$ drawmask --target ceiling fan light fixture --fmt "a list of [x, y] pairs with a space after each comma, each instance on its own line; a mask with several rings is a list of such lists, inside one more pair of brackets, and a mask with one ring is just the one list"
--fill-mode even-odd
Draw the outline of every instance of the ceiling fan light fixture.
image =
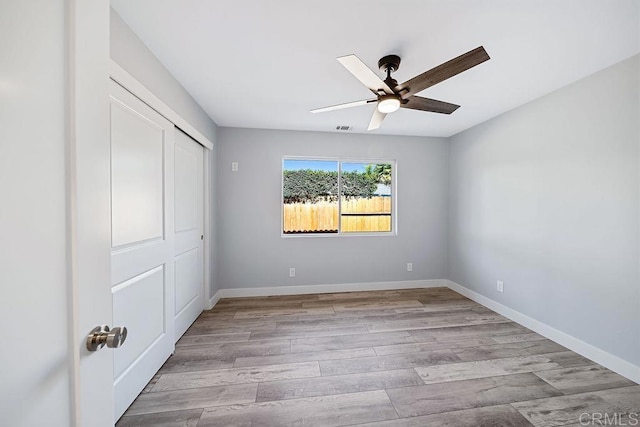
[[397, 96], [390, 95], [381, 97], [378, 103], [377, 108], [379, 112], [387, 114], [392, 113], [396, 111], [400, 108], [400, 101]]

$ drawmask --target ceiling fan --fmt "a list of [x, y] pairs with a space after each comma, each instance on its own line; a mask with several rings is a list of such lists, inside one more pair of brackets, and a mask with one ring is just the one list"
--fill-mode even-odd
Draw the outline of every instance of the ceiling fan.
[[363, 100], [347, 103], [311, 110], [312, 113], [317, 113], [359, 106], [373, 103], [377, 104], [367, 130], [373, 130], [379, 128], [386, 115], [396, 111], [400, 108], [404, 108], [444, 114], [452, 114], [460, 105], [417, 96], [415, 94], [490, 59], [484, 48], [481, 46], [412, 78], [401, 84], [391, 77], [391, 73], [398, 70], [401, 59], [398, 55], [386, 55], [377, 62], [381, 71], [386, 72], [386, 80], [382, 80], [355, 55], [349, 55], [337, 58], [339, 62], [361, 82], [376, 95], [376, 98]]

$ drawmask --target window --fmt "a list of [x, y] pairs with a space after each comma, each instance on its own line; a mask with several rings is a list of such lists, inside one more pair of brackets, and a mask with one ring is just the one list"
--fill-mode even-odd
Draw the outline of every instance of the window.
[[376, 234], [394, 232], [394, 214], [393, 204], [395, 161], [365, 160], [361, 161], [345, 160], [284, 158], [283, 163], [282, 186], [283, 204], [282, 233], [286, 235], [295, 234], [319, 234], [323, 233], [336, 234]]

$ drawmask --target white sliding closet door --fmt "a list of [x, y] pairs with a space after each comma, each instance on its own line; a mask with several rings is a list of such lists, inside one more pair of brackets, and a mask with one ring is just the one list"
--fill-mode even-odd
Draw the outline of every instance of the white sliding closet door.
[[175, 142], [175, 241], [175, 299], [175, 342], [179, 339], [204, 309], [203, 239], [204, 153], [203, 147], [177, 128]]
[[119, 418], [170, 355], [174, 348], [174, 225], [174, 125], [115, 82], [111, 82], [110, 114], [111, 126], [111, 209], [112, 231], [112, 264], [111, 281], [113, 301], [113, 325], [124, 326], [128, 328], [128, 339], [114, 354], [114, 376], [115, 420]]

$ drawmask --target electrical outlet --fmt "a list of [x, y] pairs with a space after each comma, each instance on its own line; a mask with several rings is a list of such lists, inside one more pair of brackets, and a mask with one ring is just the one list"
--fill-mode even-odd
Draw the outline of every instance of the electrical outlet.
[[290, 268], [289, 269], [289, 277], [295, 277], [296, 271], [297, 270], [293, 267], [292, 267]]
[[497, 281], [497, 291], [503, 293], [504, 291], [504, 283], [501, 281]]
[[238, 170], [238, 162], [232, 162], [231, 164], [231, 168], [232, 172], [237, 172]]
[[413, 264], [411, 263], [407, 263], [407, 270], [408, 272], [412, 272], [413, 270]]

